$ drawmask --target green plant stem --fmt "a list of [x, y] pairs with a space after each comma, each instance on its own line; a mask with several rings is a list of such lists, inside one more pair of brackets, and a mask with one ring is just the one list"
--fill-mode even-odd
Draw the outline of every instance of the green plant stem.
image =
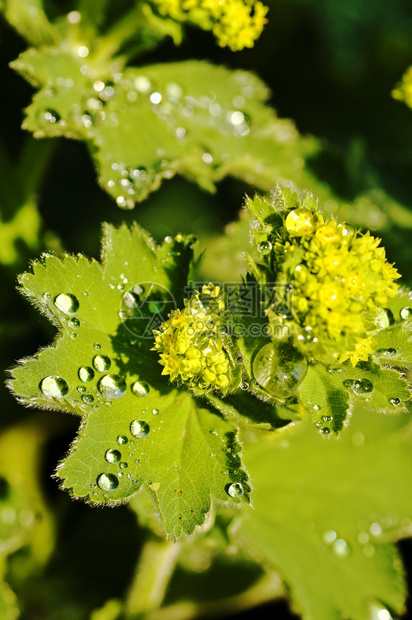
[[180, 551], [180, 544], [168, 541], [149, 539], [145, 544], [142, 551], [137, 568], [129, 593], [126, 605], [127, 617], [136, 620], [143, 617], [159, 608], [165, 595], [168, 584], [173, 573], [178, 555]]
[[[93, 55], [93, 60], [96, 64], [110, 60], [131, 37], [136, 38], [136, 33], [139, 32], [139, 45], [133, 47], [133, 55], [141, 51], [146, 51], [156, 46], [159, 41], [165, 34], [154, 32], [148, 23], [142, 8], [142, 3], [140, 3], [134, 8], [116, 22], [105, 34], [100, 37], [99, 45]], [[120, 57], [126, 62], [129, 55], [127, 52]]]
[[242, 593], [223, 600], [199, 603], [193, 600], [182, 601], [147, 614], [144, 620], [191, 620], [206, 617], [220, 617], [253, 608], [258, 605], [285, 597], [285, 591], [280, 579], [276, 573], [266, 573], [254, 586]]
[[19, 180], [24, 193], [22, 197], [24, 201], [35, 192], [37, 192], [49, 167], [50, 162], [55, 152], [58, 142], [55, 138], [38, 140], [29, 135], [25, 143], [20, 157], [19, 174]]
[[13, 166], [4, 143], [0, 139], [0, 211], [2, 221], [8, 221], [12, 219], [19, 208], [23, 206], [30, 197], [39, 189], [49, 165], [51, 159], [57, 145], [57, 141], [53, 139], [47, 140], [38, 140], [29, 135], [24, 145], [17, 165]]
[[5, 219], [15, 211], [15, 205], [19, 202], [19, 198], [14, 170], [10, 161], [9, 155], [2, 140], [0, 140], [0, 209], [1, 219]]

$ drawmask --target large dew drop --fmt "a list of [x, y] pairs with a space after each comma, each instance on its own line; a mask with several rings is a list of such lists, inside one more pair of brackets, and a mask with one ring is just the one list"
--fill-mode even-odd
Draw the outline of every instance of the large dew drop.
[[77, 311], [79, 307], [79, 303], [77, 299], [74, 295], [62, 293], [56, 296], [54, 300], [54, 305], [63, 313], [68, 316], [73, 316]]
[[113, 474], [100, 474], [97, 479], [97, 483], [100, 489], [104, 491], [108, 491], [110, 492], [116, 490], [119, 484], [118, 478]]
[[367, 379], [360, 379], [355, 381], [352, 388], [354, 393], [357, 395], [360, 395], [370, 393], [373, 391], [373, 383]]
[[115, 449], [108, 449], [105, 454], [105, 458], [107, 462], [112, 463], [118, 463], [121, 458], [121, 452]]
[[269, 241], [262, 241], [258, 246], [258, 250], [263, 256], [267, 255], [271, 252], [272, 246], [271, 242]]
[[67, 394], [69, 390], [68, 384], [65, 380], [60, 377], [56, 375], [52, 375], [44, 378], [40, 383], [40, 388], [43, 394], [47, 397], [52, 397], [61, 398]]
[[109, 369], [111, 365], [111, 361], [109, 357], [105, 356], [97, 355], [93, 358], [93, 365], [95, 369], [99, 372], [105, 372]]
[[342, 558], [347, 557], [350, 553], [350, 548], [348, 544], [344, 539], [339, 539], [339, 538], [334, 541], [333, 546], [333, 551], [336, 556]]
[[126, 390], [126, 383], [124, 378], [120, 375], [117, 375], [106, 375], [100, 380], [98, 384], [98, 388], [101, 394], [106, 398], [120, 398], [125, 394]]
[[253, 374], [256, 381], [268, 394], [280, 399], [284, 399], [294, 394], [296, 390], [305, 377], [307, 370], [307, 362], [303, 355], [290, 344], [281, 342], [276, 344], [270, 343], [262, 347], [255, 356], [253, 363]]
[[412, 318], [412, 308], [406, 307], [405, 307], [400, 310], [400, 318], [404, 320], [408, 320], [408, 319]]
[[150, 391], [150, 389], [149, 385], [145, 382], [141, 382], [137, 381], [137, 382], [133, 383], [131, 387], [132, 392], [135, 396], [140, 397], [144, 397], [148, 395]]
[[94, 379], [95, 374], [93, 368], [89, 367], [80, 367], [78, 371], [78, 375], [79, 379], [83, 382], [89, 382]]
[[140, 420], [133, 420], [130, 425], [130, 431], [132, 435], [138, 438], [145, 438], [149, 435], [150, 431], [150, 427], [149, 424], [144, 421]]
[[243, 487], [241, 483], [236, 482], [231, 484], [226, 487], [226, 491], [230, 497], [234, 498], [243, 496], [244, 492], [244, 491]]

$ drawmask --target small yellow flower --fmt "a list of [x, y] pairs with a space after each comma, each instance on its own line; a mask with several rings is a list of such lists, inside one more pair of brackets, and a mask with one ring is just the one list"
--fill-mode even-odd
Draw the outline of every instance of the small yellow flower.
[[372, 342], [372, 337], [367, 337], [365, 338], [359, 339], [355, 346], [355, 350], [343, 353], [340, 357], [339, 362], [342, 363], [348, 359], [349, 359], [353, 367], [355, 367], [359, 361], [367, 361], [369, 354], [373, 353]]
[[258, 0], [151, 0], [161, 15], [169, 16], [178, 21], [191, 21], [206, 30], [212, 30], [221, 47], [229, 46], [234, 52], [247, 47], [251, 48], [259, 37], [267, 21], [266, 16], [269, 9]]
[[328, 224], [321, 226], [316, 229], [316, 237], [320, 242], [324, 246], [329, 244], [336, 243], [340, 244], [341, 240], [341, 235], [340, 235], [335, 222], [332, 219], [332, 222]]
[[401, 81], [392, 92], [392, 96], [396, 99], [405, 102], [408, 106], [412, 108], [412, 67], [410, 67], [403, 76]]
[[231, 370], [225, 333], [223, 329], [222, 316], [226, 308], [224, 300], [219, 287], [211, 284], [203, 287], [201, 293], [197, 291], [189, 300], [185, 301], [185, 309], [172, 311], [169, 319], [162, 324], [159, 330], [154, 331], [156, 345], [152, 348], [160, 353], [159, 363], [164, 366], [162, 374], [169, 375], [171, 381], [177, 380], [186, 383], [193, 389], [199, 388], [203, 390], [212, 389], [225, 390], [229, 384]]

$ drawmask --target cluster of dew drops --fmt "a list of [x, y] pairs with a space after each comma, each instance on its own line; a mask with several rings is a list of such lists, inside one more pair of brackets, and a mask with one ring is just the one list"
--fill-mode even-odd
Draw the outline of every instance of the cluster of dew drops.
[[[127, 391], [126, 381], [121, 375], [108, 373], [111, 366], [111, 359], [107, 356], [97, 352], [93, 357], [91, 366], [81, 366], [78, 370], [78, 378], [81, 383], [77, 388], [77, 392], [81, 395], [82, 402], [88, 405], [92, 405], [96, 399], [91, 393], [87, 393], [86, 385], [95, 379], [96, 374], [101, 375], [97, 383], [97, 388], [106, 406], [111, 406], [111, 399], [121, 398]], [[73, 328], [77, 328], [81, 325], [79, 319], [75, 317], [80, 305], [78, 299], [72, 294], [61, 293], [55, 297], [54, 304], [58, 310], [68, 317], [68, 324]], [[50, 375], [41, 379], [39, 387], [45, 397], [61, 399], [69, 393], [69, 386], [65, 379], [56, 375]], [[145, 420], [132, 420], [130, 424], [130, 432], [132, 436], [142, 439], [147, 437], [150, 432], [150, 426]], [[118, 477], [113, 474], [104, 474], [98, 475], [97, 484], [102, 491], [114, 491], [119, 484]], [[131, 391], [134, 396], [141, 398], [150, 395], [150, 386], [144, 381], [135, 381], [131, 386]], [[127, 469], [127, 463], [121, 461], [121, 454], [119, 450], [110, 449], [105, 452], [105, 460], [111, 464], [119, 462], [120, 470]], [[119, 435], [117, 442], [120, 446], [128, 443], [128, 437]], [[101, 344], [95, 344], [94, 349], [98, 352], [101, 348]], [[155, 416], [160, 412], [154, 408], [152, 412]], [[122, 470], [117, 476], [123, 477]], [[99, 409], [98, 405], [94, 405], [95, 410]], [[97, 485], [92, 485], [94, 489]]]
[[[121, 125], [119, 115], [129, 106], [143, 103], [149, 107], [157, 117], [163, 120], [180, 145], [185, 146], [193, 125], [199, 126], [196, 115], [202, 114], [210, 127], [217, 128], [222, 135], [241, 139], [250, 134], [251, 123], [245, 110], [248, 101], [256, 96], [255, 84], [246, 73], [238, 71], [234, 76], [238, 91], [233, 96], [231, 101], [219, 102], [217, 94], [211, 91], [201, 95], [186, 94], [183, 86], [173, 81], [157, 86], [152, 78], [134, 71], [114, 72], [111, 80], [96, 79], [91, 86], [90, 93], [85, 93], [84, 105], [73, 105], [73, 120], [79, 124], [83, 131], [103, 123], [112, 128]], [[156, 176], [171, 178], [175, 173], [173, 164], [167, 159], [165, 149], [157, 148], [155, 159], [150, 167], [139, 165], [129, 166], [130, 162], [111, 161], [111, 174], [106, 183], [108, 190], [115, 195], [118, 206], [124, 209], [132, 209], [137, 198], [151, 186]], [[44, 137], [47, 129], [52, 127], [55, 134], [63, 133], [68, 119], [64, 119], [53, 106], [58, 90], [62, 96], [67, 95], [78, 85], [74, 79], [58, 77], [53, 86], [44, 91], [51, 103], [38, 111], [36, 137]], [[275, 138], [280, 143], [289, 141], [295, 137], [295, 130], [290, 123], [283, 121], [274, 126]], [[81, 76], [87, 76], [91, 73], [88, 61], [90, 51], [86, 45], [78, 45], [73, 52], [85, 63], [80, 66]], [[230, 157], [230, 153], [223, 153], [218, 158], [206, 150], [197, 155], [206, 166], [224, 164]], [[264, 167], [261, 163], [249, 171], [247, 182], [254, 184], [253, 173], [262, 174]], [[67, 17], [69, 23], [75, 24], [81, 20], [81, 13], [73, 10]], [[103, 138], [96, 134], [96, 144], [103, 147]], [[299, 168], [304, 162], [298, 161]]]
[[[217, 102], [216, 95], [212, 93], [201, 97], [195, 97], [184, 94], [183, 87], [174, 82], [167, 83], [163, 88], [156, 87], [148, 77], [140, 75], [128, 80], [123, 76], [119, 77], [115, 75], [115, 80], [121, 81], [121, 87], [125, 92], [126, 99], [129, 104], [143, 97], [151, 107], [154, 114], [168, 125], [178, 144], [185, 145], [190, 134], [190, 119], [196, 113], [208, 114], [210, 126], [217, 126], [223, 135], [228, 133], [240, 138], [249, 135], [250, 129], [247, 114], [236, 108], [244, 106], [247, 98], [254, 95], [254, 87], [247, 83], [243, 88], [243, 93], [233, 97], [233, 108], [227, 109]], [[143, 166], [128, 167], [126, 163], [117, 161], [111, 163], [112, 177], [107, 182], [108, 191], [115, 191], [117, 205], [124, 209], [133, 209], [136, 194], [150, 186], [154, 177], [158, 175], [170, 179], [175, 173], [173, 165], [166, 157], [166, 150], [157, 147], [156, 152], [157, 159], [149, 169]], [[217, 163], [213, 154], [205, 151], [199, 155], [202, 164], [209, 166], [223, 163], [230, 157], [229, 153], [223, 154]], [[119, 122], [115, 110], [109, 113], [109, 123], [114, 124]], [[93, 88], [102, 89], [102, 94], [107, 91], [103, 82], [97, 81]], [[114, 102], [108, 107], [113, 107]]]
[[[412, 521], [407, 517], [401, 517], [397, 514], [393, 513], [380, 516], [375, 513], [371, 513], [368, 519], [357, 522], [358, 532], [349, 542], [344, 537], [339, 536], [338, 529], [328, 529], [319, 534], [320, 538], [320, 543], [318, 546], [318, 552], [322, 554], [326, 552], [330, 552], [337, 558], [343, 560], [349, 557], [354, 553], [360, 553], [366, 558], [371, 559], [375, 557], [378, 549], [376, 545], [385, 540], [386, 533], [396, 531], [400, 529], [405, 532], [410, 532], [412, 527]], [[383, 608], [376, 611], [376, 615], [373, 616], [374, 620], [392, 620], [392, 616]], [[402, 570], [402, 561], [396, 558], [393, 565], [395, 570]], [[316, 525], [314, 522], [305, 524], [308, 530], [316, 530]]]
[[[128, 389], [124, 377], [118, 374], [110, 374], [111, 361], [110, 357], [97, 352], [92, 359], [92, 366], [80, 366], [77, 374], [81, 384], [76, 388], [81, 397], [82, 402], [87, 405], [92, 405], [95, 400], [94, 396], [87, 392], [86, 386], [95, 379], [96, 373], [101, 376], [97, 383], [97, 388], [106, 406], [111, 406], [111, 399], [117, 399], [123, 397]], [[123, 460], [121, 450], [110, 448], [105, 451], [104, 460], [111, 465], [116, 464], [120, 470], [117, 474], [109, 473], [102, 473], [98, 475], [97, 482], [91, 485], [92, 489], [100, 488], [104, 493], [115, 491], [119, 485], [119, 478], [123, 477], [128, 466], [127, 462]], [[75, 316], [80, 306], [78, 299], [73, 294], [61, 293], [54, 298], [54, 305], [67, 319], [68, 325], [76, 330], [80, 325], [80, 320]], [[57, 375], [50, 375], [43, 378], [40, 382], [39, 387], [44, 396], [51, 399], [55, 398], [60, 399], [67, 395], [69, 391], [69, 386], [65, 379]], [[130, 424], [129, 428], [131, 436], [138, 439], [146, 439], [151, 431], [148, 421], [133, 419]], [[145, 381], [134, 381], [130, 388], [133, 395], [142, 399], [150, 394], [150, 387]], [[233, 498], [241, 497], [244, 493], [241, 483], [235, 482], [225, 486], [228, 495]], [[131, 447], [135, 439], [130, 439], [125, 435], [119, 435], [117, 441], [119, 448], [129, 443]], [[94, 349], [98, 352], [101, 348], [101, 344], [95, 344]], [[153, 408], [152, 415], [158, 415], [160, 410]], [[130, 473], [126, 475], [130, 480], [134, 477]], [[135, 459], [135, 464], [140, 464], [140, 459]], [[94, 404], [94, 409], [98, 410], [99, 406]], [[135, 485], [139, 484], [139, 480], [134, 480]], [[46, 299], [52, 297], [46, 293]], [[94, 495], [98, 495], [98, 491], [94, 491]], [[135, 456], [132, 452], [128, 456]]]

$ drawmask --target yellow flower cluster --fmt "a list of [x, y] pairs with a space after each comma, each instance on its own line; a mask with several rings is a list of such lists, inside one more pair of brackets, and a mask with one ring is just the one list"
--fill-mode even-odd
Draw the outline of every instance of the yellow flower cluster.
[[209, 284], [185, 302], [185, 309], [171, 311], [170, 318], [161, 325], [159, 330], [154, 331], [156, 345], [152, 348], [160, 353], [160, 364], [164, 366], [162, 374], [170, 376], [171, 381], [181, 381], [188, 384], [193, 389], [217, 389], [224, 392], [229, 383], [230, 363], [227, 351], [225, 347], [225, 336], [222, 326], [222, 314], [225, 309], [225, 305], [219, 287]]
[[373, 322], [396, 294], [398, 285], [392, 281], [400, 277], [396, 269], [386, 261], [385, 248], [379, 247], [381, 240], [369, 234], [361, 234], [345, 224], [339, 224], [333, 219], [325, 221], [320, 212], [306, 207], [300, 207], [289, 212], [284, 223], [289, 238], [275, 244], [275, 253], [283, 266], [282, 280], [291, 284], [291, 292], [288, 304], [294, 320], [303, 329], [298, 339], [309, 340], [313, 343], [320, 342], [326, 338], [335, 341], [343, 340], [348, 348], [340, 353], [339, 362], [349, 359], [354, 367], [359, 360], [366, 360], [372, 351], [371, 340], [367, 335], [368, 331], [375, 328]]
[[230, 47], [234, 52], [247, 47], [251, 48], [259, 37], [267, 20], [266, 16], [268, 9], [258, 0], [151, 0], [161, 14], [179, 21], [191, 21], [206, 30], [212, 30], [217, 39], [220, 46], [225, 47]]
[[412, 67], [410, 67], [403, 76], [401, 81], [392, 92], [392, 96], [396, 99], [405, 102], [408, 106], [412, 108]]

